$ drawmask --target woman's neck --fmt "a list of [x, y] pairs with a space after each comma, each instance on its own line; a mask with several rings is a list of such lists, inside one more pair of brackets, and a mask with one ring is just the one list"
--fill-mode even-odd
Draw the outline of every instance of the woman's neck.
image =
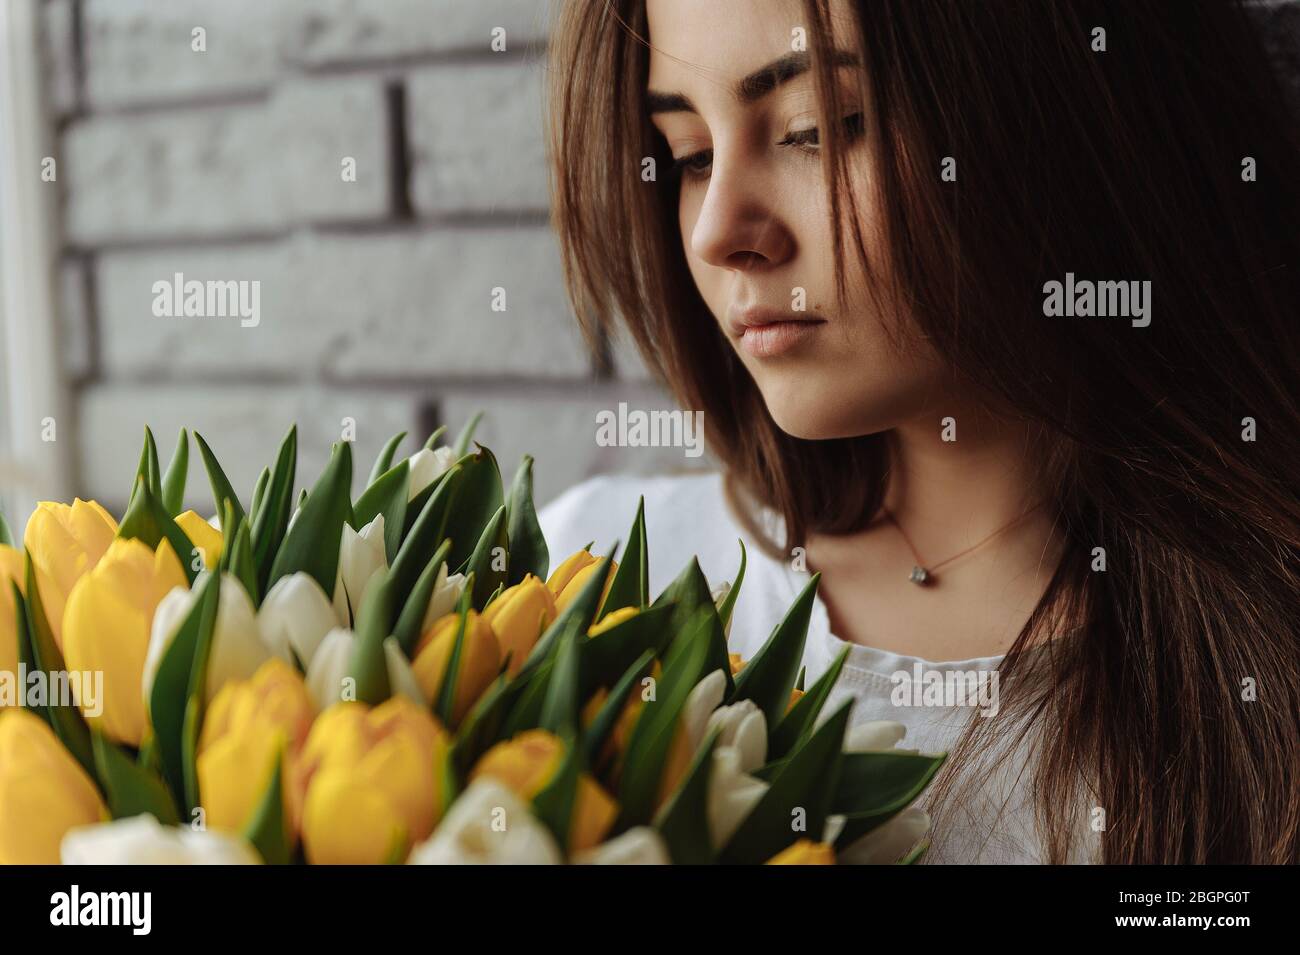
[[[938, 414], [932, 410], [900, 425], [887, 434], [889, 457], [884, 503], [897, 527], [881, 514], [865, 529], [848, 535], [811, 535], [807, 545], [808, 566], [823, 573], [821, 592], [830, 613], [833, 632], [844, 639], [932, 659], [961, 659], [1004, 652], [1036, 606], [1061, 556], [1063, 545], [1052, 506], [1036, 507], [1050, 496], [1049, 485], [1042, 473], [1044, 444], [1031, 426], [953, 402]], [[929, 568], [942, 564], [929, 583], [919, 588], [907, 580], [914, 563]]]

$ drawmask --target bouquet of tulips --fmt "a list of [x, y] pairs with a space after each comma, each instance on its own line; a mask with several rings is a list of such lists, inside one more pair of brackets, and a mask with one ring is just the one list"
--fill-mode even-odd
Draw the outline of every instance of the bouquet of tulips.
[[182, 510], [191, 445], [184, 430], [165, 474], [149, 431], [126, 512], [119, 523], [95, 502], [41, 503], [27, 524], [20, 550], [0, 518], [0, 863], [208, 863], [757, 863], [912, 862], [925, 850], [928, 818], [912, 805], [944, 759], [897, 748], [899, 724], [849, 725], [849, 705], [823, 713], [844, 656], [807, 689], [800, 663], [817, 580], [814, 576], [752, 660], [728, 653], [727, 634], [746, 568], [743, 542], [735, 583], [712, 590], [695, 560], [652, 600], [643, 509], [639, 506], [620, 559], [579, 550], [553, 569], [532, 501], [532, 459], [526, 455], [507, 489], [491, 451], [471, 441], [476, 417], [447, 448], [440, 428], [416, 454], [392, 464], [403, 433], [387, 443], [354, 502], [351, 444], [339, 442], [315, 485], [295, 495], [296, 429], [255, 484], [247, 511], [206, 441], [193, 435], [214, 494], [214, 519]]

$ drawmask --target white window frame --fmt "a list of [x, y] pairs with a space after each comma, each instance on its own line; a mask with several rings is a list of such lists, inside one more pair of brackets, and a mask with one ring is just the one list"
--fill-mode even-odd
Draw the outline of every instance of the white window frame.
[[[3, 0], [0, 4], [0, 420], [0, 492], [6, 517], [17, 536], [37, 500], [69, 500], [72, 428], [66, 413], [71, 404], [59, 349], [56, 293], [59, 256], [57, 211], [58, 183], [41, 181], [42, 158], [55, 155], [52, 112], [47, 108], [42, 63], [40, 0]], [[54, 418], [56, 441], [45, 441], [43, 421]]]

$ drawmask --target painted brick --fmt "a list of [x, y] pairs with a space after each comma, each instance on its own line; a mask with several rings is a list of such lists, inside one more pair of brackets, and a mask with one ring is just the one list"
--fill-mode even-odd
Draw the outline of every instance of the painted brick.
[[[554, 239], [545, 227], [443, 229], [382, 234], [350, 233], [235, 246], [106, 253], [98, 257], [97, 274], [102, 362], [109, 376], [227, 374], [312, 377], [322, 373], [340, 379], [400, 378], [436, 382], [440, 377], [517, 376], [547, 379], [584, 377], [591, 367], [563, 291]], [[170, 280], [177, 271], [188, 279], [261, 281], [261, 324], [245, 329], [236, 318], [154, 318], [152, 283]], [[491, 311], [492, 288], [505, 288], [507, 312]]]
[[422, 214], [507, 210], [545, 210], [548, 206], [547, 166], [542, 134], [542, 73], [540, 65], [530, 62], [486, 63], [439, 67], [417, 72], [408, 79], [407, 96], [408, 131], [412, 161], [411, 195], [414, 207]]
[[[85, 246], [124, 240], [159, 240], [164, 238], [272, 233], [300, 221], [364, 220], [384, 216], [389, 203], [388, 120], [383, 85], [369, 76], [287, 83], [266, 103], [100, 117], [73, 124], [64, 137], [66, 227], [71, 240]], [[357, 159], [357, 182], [343, 182], [341, 161], [345, 155]]]

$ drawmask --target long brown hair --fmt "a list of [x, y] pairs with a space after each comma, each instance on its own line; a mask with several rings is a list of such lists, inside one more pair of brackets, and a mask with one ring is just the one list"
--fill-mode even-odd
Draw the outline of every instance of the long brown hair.
[[[1004, 681], [1001, 717], [974, 721], [948, 765], [974, 768], [1012, 721], [1037, 754], [1032, 789], [1051, 862], [1072, 859], [1086, 811], [1104, 810], [1101, 859], [1121, 863], [1295, 862], [1300, 856], [1300, 414], [1296, 402], [1300, 245], [1300, 137], [1247, 12], [1234, 0], [1071, 0], [859, 0], [854, 35], [864, 72], [870, 195], [857, 196], [837, 123], [821, 123], [842, 281], [846, 238], [873, 287], [924, 332], [955, 375], [1050, 437], [1044, 458], [1067, 546], [1055, 577], [1001, 667], [1007, 677], [1025, 666], [1023, 650], [1057, 620], [1083, 619], [1083, 630], [1051, 641], [1043, 679]], [[550, 134], [554, 213], [572, 299], [589, 340], [602, 343], [625, 324], [649, 366], [688, 408], [703, 409], [707, 436], [742, 514], [761, 504], [784, 516], [787, 538], [766, 545], [777, 556], [809, 534], [858, 531], [877, 513], [884, 489], [885, 435], [808, 442], [782, 433], [693, 285], [677, 228], [677, 190], [670, 176], [643, 182], [642, 158], [670, 159], [642, 104], [649, 64], [644, 0], [565, 0], [552, 33]], [[1126, 319], [1044, 318], [1043, 284], [1071, 272], [1081, 277], [1152, 281], [1151, 326], [1134, 329]], [[827, 0], [802, 0], [822, 116], [840, 116], [832, 73]], [[880, 219], [884, 251], [869, 250], [858, 226], [863, 201]], [[956, 803], [955, 772], [940, 782], [937, 802]], [[938, 175], [945, 156], [958, 160], [956, 183]]]

